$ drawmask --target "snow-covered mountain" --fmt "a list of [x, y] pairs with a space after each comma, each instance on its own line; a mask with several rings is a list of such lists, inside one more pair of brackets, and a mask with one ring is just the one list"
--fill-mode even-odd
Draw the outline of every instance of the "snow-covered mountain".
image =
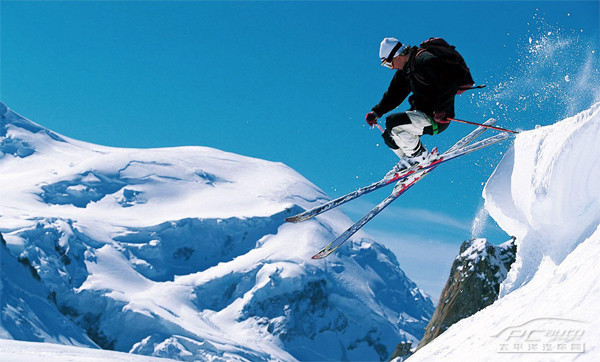
[[597, 361], [600, 357], [600, 191], [598, 184], [600, 176], [600, 103], [581, 113], [552, 125], [521, 133], [488, 182], [484, 191], [485, 205], [490, 214], [506, 232], [516, 237], [517, 249], [516, 260], [501, 287], [500, 299], [475, 315], [457, 323], [411, 357], [409, 361], [454, 360], [558, 360]]
[[282, 164], [237, 155], [205, 147], [188, 147], [153, 149], [125, 149], [105, 147], [78, 141], [55, 133], [16, 114], [0, 102], [0, 228], [5, 240], [1, 248], [0, 311], [0, 338], [83, 346], [180, 359], [297, 360], [372, 360], [388, 358], [399, 341], [418, 342], [434, 308], [429, 298], [403, 274], [392, 252], [360, 233], [336, 254], [324, 261], [313, 261], [309, 257], [351, 223], [340, 211], [331, 211], [318, 219], [299, 224], [285, 224], [284, 218], [328, 198], [324, 193], [296, 172]]

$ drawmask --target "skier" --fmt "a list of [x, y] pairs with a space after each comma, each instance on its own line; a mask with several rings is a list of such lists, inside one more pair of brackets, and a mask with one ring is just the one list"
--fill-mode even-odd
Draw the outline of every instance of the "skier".
[[385, 142], [401, 159], [396, 168], [402, 169], [424, 161], [428, 158], [428, 152], [419, 139], [422, 134], [435, 135], [445, 130], [449, 124], [448, 118], [454, 117], [454, 97], [474, 84], [469, 69], [461, 55], [442, 38], [430, 38], [418, 47], [404, 45], [395, 38], [385, 37], [381, 43], [379, 54], [383, 66], [396, 71], [389, 87], [378, 104], [366, 116], [366, 122], [373, 127], [382, 115], [398, 107], [412, 91], [412, 95], [409, 98], [410, 110], [389, 115], [386, 119], [386, 128], [382, 136]]

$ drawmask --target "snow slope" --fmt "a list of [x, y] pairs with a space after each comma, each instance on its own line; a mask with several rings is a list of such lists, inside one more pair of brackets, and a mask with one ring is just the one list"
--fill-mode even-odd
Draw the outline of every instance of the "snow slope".
[[503, 229], [517, 238], [517, 257], [501, 289], [501, 298], [492, 305], [472, 317], [459, 322], [413, 356], [410, 361], [427, 361], [433, 359], [519, 360], [560, 360], [597, 361], [600, 357], [600, 191], [598, 184], [600, 171], [600, 103], [590, 109], [552, 125], [519, 134], [513, 146], [489, 180], [484, 191], [487, 210]]
[[2, 248], [0, 337], [83, 346], [180, 359], [300, 360], [371, 360], [388, 358], [399, 341], [418, 341], [434, 309], [430, 299], [400, 270], [394, 254], [361, 233], [327, 261], [311, 261], [310, 256], [351, 224], [340, 211], [332, 211], [317, 219], [299, 224], [286, 224], [283, 219], [328, 198], [325, 194], [295, 171], [282, 164], [237, 155], [205, 147], [188, 147], [153, 149], [119, 149], [84, 143], [52, 132], [16, 114], [0, 102], [0, 229], [7, 243]]
[[0, 339], [0, 361], [6, 362], [39, 361], [43, 359], [44, 362], [83, 362], [118, 361], [149, 362], [165, 362], [169, 361], [168, 359], [134, 355], [120, 352], [109, 351], [97, 349], [93, 350], [86, 348], [55, 344], [18, 341], [12, 340]]

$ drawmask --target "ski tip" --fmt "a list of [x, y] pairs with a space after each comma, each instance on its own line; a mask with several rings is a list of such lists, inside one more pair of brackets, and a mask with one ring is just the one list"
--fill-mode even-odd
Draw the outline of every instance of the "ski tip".
[[328, 250], [323, 250], [319, 252], [311, 257], [311, 259], [315, 260], [319, 260], [324, 258], [330, 254], [331, 252]]
[[306, 217], [301, 214], [296, 214], [298, 215], [291, 216], [284, 219], [287, 222], [296, 223], [307, 220], [311, 217]]

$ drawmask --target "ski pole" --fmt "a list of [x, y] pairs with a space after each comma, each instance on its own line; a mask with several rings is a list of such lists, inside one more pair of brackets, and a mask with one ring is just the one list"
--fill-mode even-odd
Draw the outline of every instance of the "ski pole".
[[471, 125], [482, 126], [482, 127], [496, 130], [516, 134], [520, 132], [516, 131], [515, 131], [498, 127], [486, 125], [481, 124], [473, 122], [462, 120], [451, 118], [447, 118], [447, 120], [457, 122], [469, 124]]
[[[520, 131], [515, 131], [498, 127], [486, 125], [468, 121], [451, 118], [447, 118], [448, 120], [463, 123], [479, 126], [486, 128], [492, 129], [505, 132], [517, 134]], [[381, 133], [384, 133], [384, 129], [378, 124], [374, 125], [379, 129]]]

